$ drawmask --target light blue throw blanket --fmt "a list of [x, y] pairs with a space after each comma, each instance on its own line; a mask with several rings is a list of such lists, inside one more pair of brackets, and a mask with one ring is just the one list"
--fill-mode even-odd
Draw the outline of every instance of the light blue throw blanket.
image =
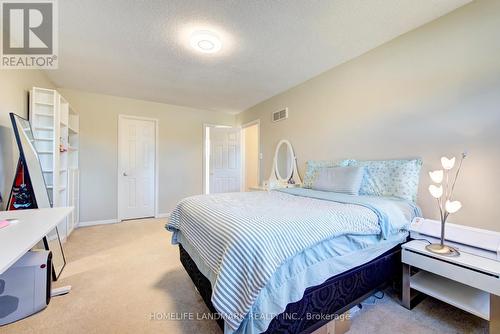
[[259, 294], [276, 270], [285, 262], [301, 252], [322, 242], [344, 235], [379, 235], [382, 239], [407, 227], [409, 220], [397, 204], [397, 200], [366, 196], [354, 196], [316, 191], [308, 189], [287, 189], [282, 191], [264, 192], [237, 193], [195, 196], [182, 200], [174, 210], [167, 228], [173, 232], [173, 244], [178, 242], [178, 231], [197, 252], [203, 262], [211, 272], [213, 287], [212, 302], [231, 330], [236, 330], [251, 309]]
[[413, 217], [421, 216], [420, 208], [413, 203], [402, 199], [376, 196], [356, 196], [340, 193], [319, 191], [303, 188], [287, 188], [277, 190], [279, 191], [294, 195], [330, 201], [347, 204], [354, 204], [366, 207], [374, 212], [378, 217], [383, 239], [385, 239], [389, 236], [394, 234], [402, 230], [407, 230], [410, 223], [399, 205], [395, 204], [399, 202], [410, 207], [413, 212], [411, 213]]

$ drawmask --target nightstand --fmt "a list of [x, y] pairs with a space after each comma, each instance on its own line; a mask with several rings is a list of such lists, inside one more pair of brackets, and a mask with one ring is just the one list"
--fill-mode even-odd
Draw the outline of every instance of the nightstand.
[[[281, 185], [274, 185], [273, 189], [286, 188], [297, 188], [301, 187], [301, 184], [283, 184]], [[257, 186], [253, 186], [249, 187], [249, 190], [252, 191], [269, 191], [269, 186], [267, 185], [261, 185]]]
[[265, 186], [250, 186], [248, 189], [251, 191], [266, 191], [269, 189]]
[[500, 333], [500, 262], [490, 259], [462, 252], [459, 257], [447, 257], [429, 252], [425, 248], [426, 242], [418, 240], [413, 240], [402, 245], [403, 281], [402, 305], [411, 310], [414, 292], [428, 295], [489, 321], [490, 333]]

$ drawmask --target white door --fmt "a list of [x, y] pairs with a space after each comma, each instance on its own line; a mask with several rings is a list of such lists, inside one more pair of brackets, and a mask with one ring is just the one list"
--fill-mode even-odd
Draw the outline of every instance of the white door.
[[209, 175], [209, 193], [236, 192], [241, 191], [241, 177], [240, 128], [234, 128], [212, 127], [210, 130], [210, 152]]
[[155, 180], [156, 122], [153, 120], [149, 120], [131, 117], [121, 116], [119, 120], [119, 151], [118, 174], [118, 216], [120, 220], [150, 217], [155, 216]]

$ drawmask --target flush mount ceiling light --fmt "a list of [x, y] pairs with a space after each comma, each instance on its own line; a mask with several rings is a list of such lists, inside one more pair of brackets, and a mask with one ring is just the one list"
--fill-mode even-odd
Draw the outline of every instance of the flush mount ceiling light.
[[190, 45], [196, 50], [203, 53], [215, 53], [221, 50], [222, 45], [221, 41], [217, 35], [209, 31], [203, 30], [201, 31], [197, 31], [192, 34], [190, 40]]

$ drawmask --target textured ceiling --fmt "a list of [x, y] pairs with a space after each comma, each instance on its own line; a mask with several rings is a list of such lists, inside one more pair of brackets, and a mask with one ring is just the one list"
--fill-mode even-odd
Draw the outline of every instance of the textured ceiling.
[[[402, 34], [437, 18], [471, 1], [468, 0], [247, 0], [69, 0], [59, 1], [60, 15], [60, 69], [46, 72], [56, 85], [61, 87], [220, 111], [238, 112], [302, 82], [341, 63], [353, 58]], [[189, 35], [196, 27], [209, 28], [221, 35], [223, 47], [221, 53], [210, 55], [196, 53], [189, 48]]]

